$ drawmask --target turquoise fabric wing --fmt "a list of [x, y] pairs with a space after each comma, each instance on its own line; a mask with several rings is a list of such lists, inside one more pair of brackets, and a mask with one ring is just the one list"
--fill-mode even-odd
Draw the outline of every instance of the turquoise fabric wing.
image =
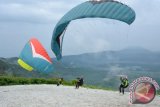
[[133, 23], [135, 19], [136, 16], [134, 10], [132, 9], [128, 6], [117, 1], [109, 0], [105, 0], [101, 1], [88, 1], [81, 4], [77, 6], [72, 9], [62, 17], [56, 25], [53, 32], [51, 44], [51, 48], [55, 54], [58, 60], [60, 60], [62, 56], [62, 45], [63, 37], [65, 30], [69, 23], [73, 20], [84, 18], [107, 18], [121, 21], [126, 23], [129, 25]]
[[26, 67], [22, 65], [21, 62], [25, 63], [25, 65], [27, 65], [31, 67], [35, 70], [40, 72], [47, 73], [54, 71], [53, 63], [51, 58], [50, 58], [48, 54], [42, 45], [37, 39], [33, 38], [34, 39], [29, 40], [24, 47], [21, 52], [19, 58], [20, 59], [19, 62], [20, 60], [19, 64], [24, 68]]

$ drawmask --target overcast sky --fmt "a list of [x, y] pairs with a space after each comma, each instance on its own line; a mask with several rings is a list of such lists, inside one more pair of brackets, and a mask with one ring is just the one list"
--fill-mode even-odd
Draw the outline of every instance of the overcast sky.
[[[160, 16], [160, 0], [118, 0], [128, 5], [135, 10], [136, 14], [136, 19], [132, 25], [128, 25], [119, 21], [116, 21], [104, 19], [87, 19], [72, 21], [68, 27], [64, 38], [63, 51], [63, 55], [77, 54], [89, 52], [96, 52], [106, 50], [114, 50], [121, 49], [132, 46], [136, 46], [143, 47], [150, 50], [155, 51], [160, 51], [160, 20], [159, 22]], [[86, 0], [0, 0], [0, 57], [10, 57], [19, 56], [22, 49], [29, 39], [33, 37], [37, 38], [42, 44], [45, 48], [51, 57], [55, 57], [51, 49], [51, 40], [54, 27], [60, 18], [68, 11], [72, 8]]]

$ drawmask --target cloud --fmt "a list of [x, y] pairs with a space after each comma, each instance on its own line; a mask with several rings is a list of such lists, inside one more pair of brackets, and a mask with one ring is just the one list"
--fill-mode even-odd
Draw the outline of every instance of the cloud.
[[[65, 0], [55, 1], [57, 0], [40, 0], [36, 1], [30, 0], [15, 0], [13, 1], [7, 0], [3, 1], [0, 1], [0, 21], [4, 21], [8, 22], [9, 21], [14, 22], [19, 22], [36, 23], [51, 23], [56, 22], [68, 11], [72, 8], [79, 4], [83, 2], [85, 2], [85, 0]], [[130, 1], [122, 0], [121, 0], [122, 2], [127, 3]]]
[[[159, 23], [160, 15], [160, 0], [118, 0], [128, 5], [135, 10], [136, 14], [136, 19], [131, 26], [121, 24], [120, 21], [116, 21], [93, 19], [87, 19], [72, 21], [69, 25], [66, 32], [64, 39], [63, 50], [63, 55], [70, 54], [76, 54], [88, 52], [103, 51], [103, 50], [118, 49], [123, 48], [127, 46], [141, 46], [148, 49], [153, 50], [159, 50], [160, 43], [159, 42], [160, 38], [159, 36], [160, 32], [159, 27], [160, 29], [160, 21]], [[34, 37], [39, 39], [52, 57], [53, 55], [50, 45], [53, 31], [54, 27], [58, 21], [64, 14], [77, 5], [81, 3], [87, 1], [85, 0], [26, 0], [1, 0], [0, 3], [0, 46], [1, 44], [0, 51], [1, 51], [0, 56], [8, 56], [6, 57], [14, 56], [18, 56], [24, 45], [30, 38]], [[20, 42], [15, 42], [18, 40]]]
[[45, 0], [40, 0], [37, 2], [30, 0], [22, 2], [23, 1], [16, 0], [18, 1], [10, 2], [1, 2], [0, 7], [0, 21], [4, 21], [9, 22], [7, 21], [17, 22], [21, 22], [38, 23], [51, 23], [58, 21], [64, 14], [65, 13], [71, 9], [75, 4], [76, 3], [68, 3], [65, 1], [54, 1], [50, 0], [44, 1]]
[[89, 52], [97, 52], [107, 50], [115, 50], [121, 48], [125, 43], [127, 35], [126, 28], [128, 28], [130, 27], [126, 24], [119, 21], [109, 19], [95, 18], [88, 18], [84, 19], [80, 19], [72, 21], [67, 28], [64, 38], [63, 43], [63, 54], [77, 54]]

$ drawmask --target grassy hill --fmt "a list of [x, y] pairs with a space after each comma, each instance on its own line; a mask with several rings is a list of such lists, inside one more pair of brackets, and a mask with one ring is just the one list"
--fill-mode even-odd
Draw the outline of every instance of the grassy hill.
[[119, 76], [122, 75], [127, 75], [129, 79], [130, 83], [131, 82], [135, 79], [141, 76], [147, 76], [151, 77], [155, 80], [160, 84], [160, 53], [156, 52], [152, 52], [148, 50], [141, 48], [128, 48], [128, 49], [117, 51], [107, 51], [96, 53], [89, 53], [78, 55], [76, 55], [64, 56], [62, 60], [58, 62], [53, 57], [55, 70], [53, 73], [45, 74], [38, 72], [34, 71], [32, 72], [28, 72], [20, 67], [17, 63], [17, 59], [16, 57], [12, 58], [0, 58], [0, 74], [3, 75], [11, 75], [21, 77], [47, 78], [62, 77], [66, 80], [72, 80], [78, 77], [83, 76], [86, 84], [100, 86], [104, 87], [115, 88], [116, 89], [120, 83], [119, 80]]

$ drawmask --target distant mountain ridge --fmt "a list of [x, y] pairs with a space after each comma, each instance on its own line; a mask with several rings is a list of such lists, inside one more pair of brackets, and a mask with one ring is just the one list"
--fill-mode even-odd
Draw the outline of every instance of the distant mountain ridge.
[[23, 76], [24, 77], [41, 77], [45, 78], [60, 77], [64, 77], [64, 79], [71, 80], [75, 79], [76, 77], [83, 76], [85, 80], [85, 83], [88, 84], [116, 88], [119, 83], [119, 75], [127, 75], [130, 79], [130, 81], [140, 76], [149, 76], [153, 78], [159, 82], [160, 84], [160, 77], [159, 79], [160, 71], [160, 53], [156, 52], [152, 52], [148, 50], [141, 48], [127, 48], [127, 49], [116, 51], [106, 51], [94, 53], [86, 53], [78, 55], [74, 55], [64, 56], [63, 57], [61, 61], [57, 61], [54, 57], [53, 59], [55, 70], [53, 73], [47, 74], [43, 74], [35, 71], [31, 72], [29, 72], [21, 68], [17, 63], [17, 57], [7, 58], [0, 58], [0, 74], [3, 75]]
[[78, 64], [76, 65], [83, 64], [83, 66], [86, 66], [86, 64], [90, 64], [92, 65], [96, 64], [96, 65], [112, 63], [120, 63], [124, 62], [129, 63], [151, 63], [149, 62], [156, 63], [160, 63], [160, 53], [152, 52], [148, 50], [141, 48], [128, 48], [123, 50], [117, 51], [106, 51], [95, 53], [88, 53], [77, 55], [63, 56], [62, 62], [65, 64], [69, 65]]

